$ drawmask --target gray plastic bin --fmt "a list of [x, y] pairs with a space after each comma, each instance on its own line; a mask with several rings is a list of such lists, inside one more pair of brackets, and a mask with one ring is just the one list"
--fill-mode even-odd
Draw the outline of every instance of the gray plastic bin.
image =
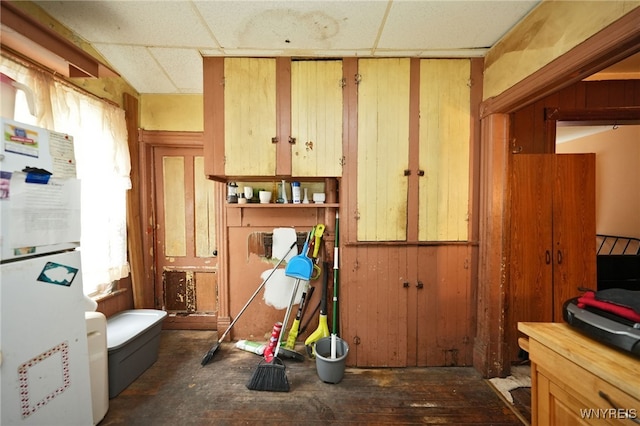
[[162, 322], [168, 313], [160, 310], [142, 309], [123, 311], [107, 319], [108, 372], [109, 380], [109, 398], [113, 398], [127, 387], [157, 360]]

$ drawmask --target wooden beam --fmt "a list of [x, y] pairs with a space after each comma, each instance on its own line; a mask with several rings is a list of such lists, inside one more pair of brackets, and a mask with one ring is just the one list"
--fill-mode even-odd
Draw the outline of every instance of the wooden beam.
[[[39, 22], [9, 2], [3, 0], [0, 4], [0, 21], [5, 28], [2, 29], [2, 45], [11, 49], [48, 67], [54, 66], [56, 71], [61, 72], [68, 77], [96, 78], [120, 76], [116, 72], [59, 34]], [[63, 63], [67, 64], [66, 70], [60, 69]]]

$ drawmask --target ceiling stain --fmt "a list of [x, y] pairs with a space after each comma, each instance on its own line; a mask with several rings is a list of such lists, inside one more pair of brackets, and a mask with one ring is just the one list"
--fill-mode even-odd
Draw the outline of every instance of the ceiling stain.
[[[240, 48], [265, 48], [272, 49], [276, 46], [282, 46], [286, 44], [288, 48], [310, 49], [320, 43], [325, 49], [332, 48], [332, 41], [340, 32], [339, 20], [321, 11], [300, 12], [292, 9], [274, 9], [261, 12], [249, 19], [243, 29], [239, 34], [238, 43]], [[278, 25], [265, 27], [265, 23], [278, 22]]]

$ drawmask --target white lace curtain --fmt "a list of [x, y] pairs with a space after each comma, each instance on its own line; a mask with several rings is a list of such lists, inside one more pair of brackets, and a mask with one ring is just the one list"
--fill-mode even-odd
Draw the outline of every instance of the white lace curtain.
[[84, 93], [56, 79], [49, 73], [17, 63], [9, 58], [1, 56], [0, 71], [17, 81], [26, 85], [36, 94], [36, 116], [30, 115], [24, 96], [18, 91], [15, 118], [18, 121], [73, 135], [77, 168], [77, 176], [81, 181], [81, 250], [84, 290], [85, 294], [92, 295], [109, 290], [112, 282], [128, 275], [126, 223], [126, 191], [132, 186], [129, 178], [130, 164], [125, 117], [122, 109]]

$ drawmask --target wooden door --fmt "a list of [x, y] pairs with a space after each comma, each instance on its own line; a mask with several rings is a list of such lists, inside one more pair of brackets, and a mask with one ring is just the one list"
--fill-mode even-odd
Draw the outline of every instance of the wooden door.
[[522, 321], [557, 322], [562, 321], [562, 305], [568, 299], [578, 294], [577, 287], [595, 285], [595, 154], [519, 154], [513, 156], [513, 166], [510, 213], [511, 217], [511, 228], [508, 303], [507, 303], [505, 339], [509, 345], [511, 359], [516, 360], [519, 352], [517, 322]]
[[217, 286], [217, 264], [214, 254], [216, 247], [215, 206], [213, 195], [214, 182], [207, 180], [204, 174], [204, 160], [201, 148], [190, 148], [156, 147], [154, 151], [154, 166], [156, 230], [155, 249], [155, 277], [156, 297], [159, 303], [170, 315], [164, 324], [165, 328], [215, 329], [217, 308], [216, 292]]
[[471, 247], [464, 245], [441, 245], [439, 246], [408, 246], [407, 251], [410, 265], [408, 269], [416, 268], [414, 279], [409, 280], [407, 301], [409, 314], [408, 329], [408, 353], [407, 366], [461, 366], [472, 365], [475, 307], [472, 303], [471, 269], [470, 265]]
[[469, 220], [470, 132], [471, 121], [470, 104], [470, 61], [465, 59], [422, 59], [420, 65], [419, 170], [425, 173], [419, 180], [419, 208], [418, 237], [420, 241], [466, 241], [468, 237]]
[[404, 171], [408, 169], [409, 130], [410, 62], [408, 58], [402, 59], [361, 59], [358, 64], [361, 77], [358, 87], [357, 211], [357, 240], [362, 241], [405, 241], [407, 237], [407, 209], [408, 179]]
[[349, 357], [357, 367], [405, 367], [407, 362], [407, 344], [409, 313], [407, 309], [409, 293], [403, 288], [408, 279], [408, 259], [405, 247], [394, 245], [377, 246], [369, 245], [356, 247], [345, 246], [341, 258], [355, 260], [352, 264], [340, 270], [340, 298], [341, 326], [349, 333], [342, 336], [349, 344]]
[[225, 175], [230, 176], [274, 176], [276, 171], [276, 144], [272, 141], [276, 136], [276, 60], [268, 58], [224, 58], [224, 107]]
[[291, 134], [296, 140], [292, 147], [292, 176], [306, 176], [337, 177], [342, 175], [342, 64], [342, 60], [316, 60], [312, 61], [291, 61]]
[[533, 155], [524, 154], [513, 156], [513, 167], [510, 216], [511, 216], [510, 267], [508, 299], [506, 317], [507, 326], [506, 335], [511, 348], [510, 353], [511, 359], [516, 359], [519, 351], [517, 344], [517, 321], [533, 321], [548, 322], [553, 320], [552, 312], [553, 294], [552, 284], [553, 280], [552, 255], [552, 216], [553, 194], [550, 184], [553, 174], [553, 168], [548, 155]]
[[580, 294], [579, 287], [597, 289], [596, 266], [596, 233], [595, 210], [596, 199], [595, 184], [595, 154], [555, 154], [555, 171], [553, 197], [553, 254], [554, 264], [553, 279], [554, 283], [553, 302], [553, 321], [559, 322], [563, 321], [562, 309], [565, 301]]

